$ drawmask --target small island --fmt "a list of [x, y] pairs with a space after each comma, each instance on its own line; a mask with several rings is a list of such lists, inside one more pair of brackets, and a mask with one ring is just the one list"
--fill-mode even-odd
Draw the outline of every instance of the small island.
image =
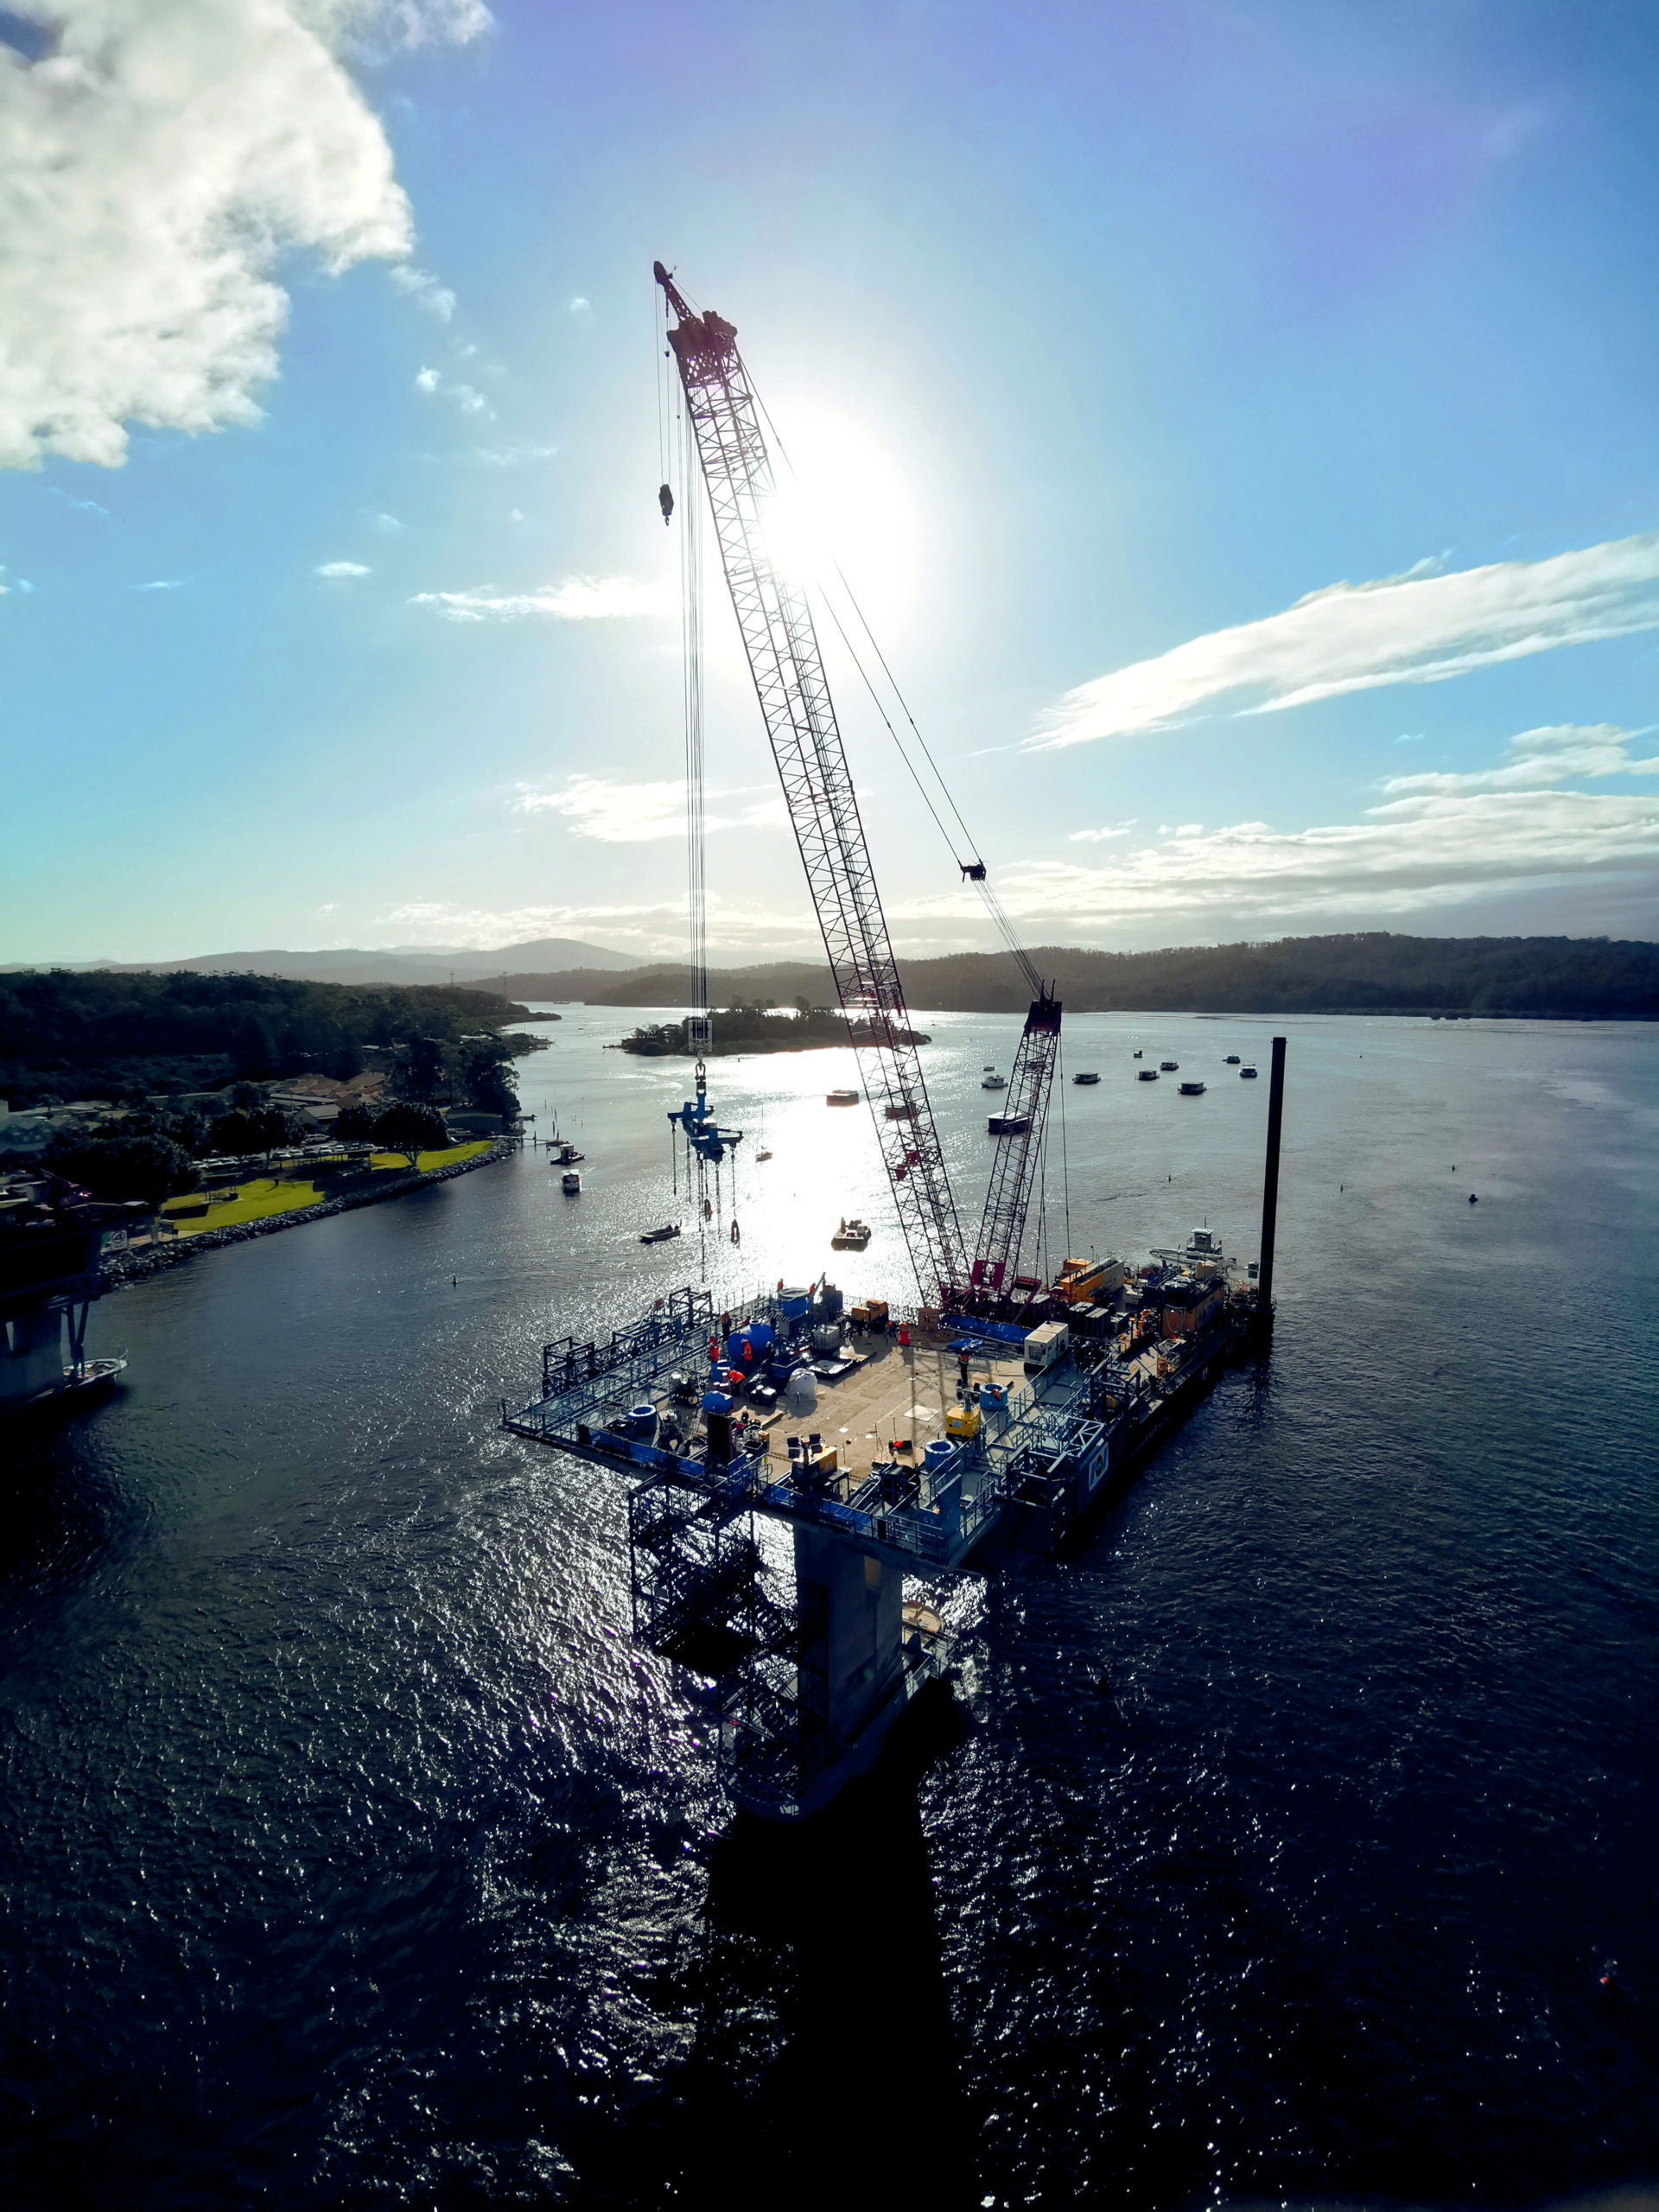
[[[849, 1023], [839, 1009], [812, 1005], [803, 996], [791, 1011], [762, 1001], [738, 1002], [712, 1013], [713, 1041], [705, 1048], [707, 1057], [817, 1049], [851, 1042], [858, 1044], [874, 1041], [868, 1022]], [[639, 1056], [690, 1058], [694, 1051], [687, 1041], [686, 1020], [641, 1026], [611, 1047]], [[919, 1046], [931, 1042], [930, 1035], [909, 1028], [898, 1032], [898, 1041]]]

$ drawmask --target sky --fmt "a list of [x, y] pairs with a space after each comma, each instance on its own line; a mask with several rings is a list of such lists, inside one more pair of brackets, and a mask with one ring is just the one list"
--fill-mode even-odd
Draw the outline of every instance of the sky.
[[[1605, 0], [1217, 5], [1217, 0], [575, 6], [513, 0], [16, 0], [0, 10], [0, 962], [168, 958], [238, 948], [498, 944], [556, 934], [647, 957], [685, 945], [680, 531], [663, 524], [658, 257], [728, 318], [792, 463], [799, 559], [842, 567], [1026, 942], [1135, 948], [1354, 930], [1659, 937], [1659, 35], [1650, 10]], [[710, 951], [722, 961], [802, 957], [817, 935], [729, 603], [705, 577]], [[831, 628], [825, 652], [895, 944], [916, 957], [995, 941]]]

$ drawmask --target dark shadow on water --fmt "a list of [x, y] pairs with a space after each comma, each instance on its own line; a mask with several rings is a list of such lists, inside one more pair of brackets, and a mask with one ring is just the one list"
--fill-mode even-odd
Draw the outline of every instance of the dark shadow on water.
[[929, 2203], [944, 2209], [969, 2202], [972, 2135], [942, 1963], [933, 1887], [917, 1801], [920, 1775], [967, 1733], [967, 1714], [942, 1688], [917, 1699], [870, 1773], [803, 1827], [781, 1827], [741, 1813], [717, 1844], [711, 1861], [700, 1958], [685, 1970], [680, 1993], [696, 2011], [696, 2038], [690, 2057], [657, 2097], [592, 2130], [561, 2128], [562, 2146], [583, 2180], [582, 2204], [626, 2206], [715, 2202], [732, 2207], [895, 2202], [909, 2176]]

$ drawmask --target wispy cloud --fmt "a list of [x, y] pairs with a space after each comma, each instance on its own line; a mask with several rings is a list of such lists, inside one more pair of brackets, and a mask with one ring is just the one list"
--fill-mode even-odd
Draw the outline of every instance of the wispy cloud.
[[[1659, 797], [1535, 791], [1412, 795], [1369, 810], [1362, 822], [1282, 832], [1264, 823], [1240, 823], [1201, 834], [1185, 830], [1099, 867], [1039, 858], [1008, 868], [997, 878], [1001, 903], [1034, 936], [1056, 931], [1139, 934], [1150, 921], [1175, 921], [1195, 931], [1259, 925], [1293, 926], [1335, 917], [1399, 918], [1506, 893], [1532, 892], [1596, 878], [1650, 878], [1659, 861]], [[953, 894], [889, 904], [894, 921], [943, 926], [954, 913], [970, 923], [971, 904]]]
[[493, 467], [512, 468], [555, 457], [559, 449], [556, 445], [528, 444], [500, 448], [478, 448], [474, 457], [484, 465]]
[[321, 578], [334, 580], [358, 579], [370, 575], [372, 571], [368, 566], [347, 560], [335, 560], [317, 565], [315, 573]]
[[447, 323], [452, 319], [456, 304], [456, 295], [429, 272], [406, 263], [394, 264], [390, 272], [393, 283], [442, 322]]
[[[396, 928], [402, 942], [495, 950], [543, 935], [575, 935], [646, 957], [684, 959], [687, 950], [683, 890], [677, 896], [648, 903], [616, 903], [581, 906], [528, 905], [502, 909], [466, 908], [431, 900], [402, 904], [380, 918], [375, 926]], [[724, 956], [744, 952], [772, 958], [821, 951], [821, 937], [804, 892], [798, 907], [783, 911], [739, 903], [712, 889], [709, 899], [710, 938]]]
[[1127, 836], [1135, 825], [1137, 818], [1132, 817], [1119, 824], [1107, 824], [1096, 829], [1089, 829], [1069, 833], [1069, 842], [1114, 842]]
[[429, 592], [415, 594], [410, 603], [433, 607], [449, 620], [474, 623], [544, 618], [563, 620], [587, 620], [652, 614], [660, 611], [664, 602], [659, 590], [626, 577], [571, 576], [528, 593], [504, 594], [486, 586], [459, 592]]
[[372, 527], [382, 534], [393, 534], [402, 532], [407, 526], [391, 513], [383, 512], [375, 513], [372, 518]]
[[109, 519], [110, 511], [97, 501], [90, 499], [77, 499], [59, 486], [49, 486], [50, 496], [61, 501], [72, 512], [85, 513], [104, 519]]
[[441, 395], [454, 403], [465, 415], [493, 418], [493, 412], [485, 397], [472, 385], [449, 377], [435, 367], [425, 365], [416, 374], [415, 382], [417, 389], [429, 395]]
[[1587, 726], [1567, 724], [1541, 727], [1520, 734], [1510, 741], [1510, 760], [1497, 768], [1465, 773], [1426, 772], [1387, 779], [1382, 787], [1389, 794], [1426, 792], [1446, 793], [1542, 788], [1578, 775], [1596, 779], [1617, 774], [1659, 775], [1659, 754], [1638, 760], [1630, 757], [1630, 746], [1639, 734], [1607, 724]]
[[1141, 734], [1215, 713], [1256, 714], [1389, 684], [1442, 681], [1484, 666], [1560, 647], [1659, 627], [1659, 531], [1529, 562], [1509, 562], [1445, 574], [1423, 574], [1421, 565], [1402, 575], [1360, 584], [1338, 583], [1310, 594], [1281, 613], [1202, 637], [1077, 688], [1042, 717], [1028, 745], [1038, 750]]
[[576, 296], [569, 302], [569, 312], [574, 315], [582, 315], [590, 311], [591, 303], [585, 296]]
[[[686, 833], [686, 795], [683, 779], [668, 779], [626, 784], [575, 775], [554, 790], [522, 789], [512, 802], [512, 810], [525, 814], [554, 813], [565, 817], [573, 834], [607, 842], [630, 842], [683, 838]], [[779, 823], [785, 818], [782, 798], [773, 787], [762, 785], [709, 791], [704, 828], [710, 832]], [[725, 803], [736, 800], [747, 803], [728, 811]]]
[[135, 592], [168, 592], [183, 588], [183, 579], [157, 579], [132, 585], [128, 588]]

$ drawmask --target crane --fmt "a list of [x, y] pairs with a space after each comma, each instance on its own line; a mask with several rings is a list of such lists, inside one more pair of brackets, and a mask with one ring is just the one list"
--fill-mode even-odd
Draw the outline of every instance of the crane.
[[[735, 327], [712, 309], [695, 310], [659, 260], [652, 274], [677, 321], [665, 333], [676, 361], [725, 575], [772, 751], [912, 1262], [925, 1301], [986, 1303], [1013, 1287], [1059, 1046], [1061, 1007], [1016, 944], [1012, 946], [1034, 992], [1009, 1089], [1007, 1119], [1025, 1126], [999, 1145], [976, 1253], [969, 1257], [806, 592], [777, 560], [767, 525], [778, 489], [755, 392], [737, 346]], [[986, 891], [985, 866], [976, 860], [962, 872]]]

